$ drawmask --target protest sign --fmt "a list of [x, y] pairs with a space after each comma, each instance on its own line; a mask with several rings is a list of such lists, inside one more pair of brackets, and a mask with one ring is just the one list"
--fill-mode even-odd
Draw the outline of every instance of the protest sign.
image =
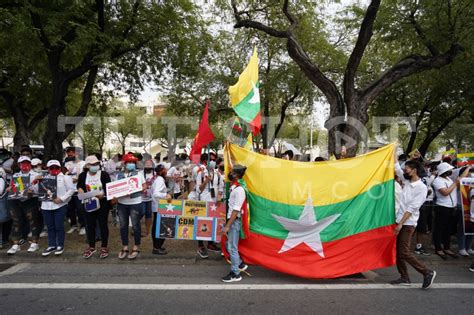
[[39, 181], [38, 189], [39, 197], [38, 199], [41, 201], [52, 201], [56, 198], [57, 194], [57, 177], [52, 175], [46, 174]]
[[21, 200], [29, 199], [28, 190], [30, 186], [30, 175], [24, 175], [14, 174], [12, 178], [11, 185], [11, 189], [9, 194], [8, 199], [23, 199]]
[[461, 178], [460, 192], [462, 204], [463, 218], [463, 230], [465, 235], [474, 235], [474, 178]]
[[140, 180], [139, 176], [132, 176], [114, 181], [106, 184], [107, 196], [107, 200], [110, 200], [114, 198], [118, 198], [123, 197], [143, 190], [140, 184], [139, 186]]

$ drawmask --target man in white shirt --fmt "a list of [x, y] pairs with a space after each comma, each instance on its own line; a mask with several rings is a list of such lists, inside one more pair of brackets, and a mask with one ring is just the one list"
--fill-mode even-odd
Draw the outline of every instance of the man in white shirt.
[[[69, 218], [71, 227], [66, 233], [71, 234], [77, 230], [79, 231], [79, 235], [86, 235], [85, 222], [85, 217], [83, 208], [81, 202], [77, 197], [77, 191], [71, 199], [68, 204], [67, 218]], [[80, 159], [79, 153], [81, 149], [74, 147], [66, 147], [66, 153], [67, 157], [64, 161], [64, 165], [67, 170], [66, 176], [67, 174], [71, 179], [74, 185], [76, 184], [79, 176], [83, 171], [84, 166], [85, 162]]]
[[227, 222], [226, 226], [222, 229], [222, 233], [227, 235], [227, 247], [231, 261], [231, 270], [229, 274], [221, 279], [224, 282], [234, 282], [241, 281], [240, 271], [246, 270], [249, 267], [243, 263], [238, 251], [238, 244], [240, 237], [240, 231], [242, 227], [241, 216], [242, 209], [246, 200], [246, 194], [244, 189], [238, 182], [244, 175], [247, 167], [240, 165], [234, 165], [229, 175], [229, 179], [231, 183], [229, 201], [228, 205]]
[[436, 272], [427, 268], [425, 265], [418, 261], [410, 249], [410, 243], [420, 214], [419, 210], [425, 201], [427, 194], [427, 187], [420, 179], [419, 175], [423, 166], [417, 161], [406, 161], [403, 176], [407, 181], [404, 185], [400, 202], [400, 206], [396, 215], [396, 223], [398, 224], [395, 229], [395, 233], [397, 236], [397, 268], [401, 276], [401, 278], [390, 282], [393, 284], [409, 285], [411, 284], [406, 265], [407, 263], [424, 276], [422, 288], [426, 289], [431, 286], [436, 276]]

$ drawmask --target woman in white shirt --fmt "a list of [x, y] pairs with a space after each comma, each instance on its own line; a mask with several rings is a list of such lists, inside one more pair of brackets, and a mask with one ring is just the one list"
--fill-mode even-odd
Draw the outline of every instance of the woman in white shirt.
[[436, 254], [446, 260], [448, 255], [454, 258], [458, 258], [458, 255], [451, 251], [450, 246], [450, 239], [452, 232], [452, 228], [457, 222], [456, 213], [456, 209], [458, 194], [458, 188], [461, 178], [467, 175], [463, 173], [454, 181], [449, 178], [452, 174], [453, 166], [445, 162], [438, 164], [437, 171], [438, 176], [437, 176], [432, 183], [436, 196], [434, 211], [435, 216], [434, 220], [433, 237], [433, 241], [435, 246]]
[[156, 173], [156, 177], [153, 183], [151, 191], [152, 191], [153, 204], [152, 208], [153, 212], [153, 218], [152, 233], [151, 233], [153, 245], [153, 249], [152, 254], [163, 255], [167, 254], [166, 250], [163, 246], [165, 239], [156, 237], [157, 222], [157, 218], [158, 214], [157, 211], [158, 207], [158, 203], [160, 199], [172, 199], [171, 193], [168, 193], [168, 189], [166, 185], [165, 179], [167, 175], [167, 170], [163, 164], [159, 164], [155, 169]]
[[42, 214], [48, 230], [48, 247], [43, 251], [42, 256], [47, 256], [54, 252], [55, 255], [61, 255], [64, 250], [65, 235], [64, 222], [67, 210], [68, 203], [75, 191], [72, 180], [69, 176], [65, 176], [61, 171], [61, 165], [59, 161], [55, 160], [50, 160], [47, 164], [48, 172], [49, 176], [56, 180], [56, 192], [52, 197], [52, 199], [46, 199], [41, 203]]

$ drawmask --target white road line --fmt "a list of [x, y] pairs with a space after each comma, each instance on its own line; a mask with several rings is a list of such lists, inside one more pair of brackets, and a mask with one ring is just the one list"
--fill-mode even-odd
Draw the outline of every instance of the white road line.
[[32, 265], [29, 263], [19, 263], [7, 269], [2, 272], [0, 272], [0, 277], [8, 275], [11, 275], [19, 272], [29, 268]]
[[[360, 290], [383, 289], [419, 289], [422, 285], [413, 283], [410, 287], [402, 286], [396, 286], [388, 284], [133, 284], [111, 283], [0, 283], [0, 290], [11, 289], [69, 289], [78, 290], [82, 289], [95, 290]], [[432, 288], [439, 289], [474, 289], [474, 283], [438, 283], [432, 285]]]

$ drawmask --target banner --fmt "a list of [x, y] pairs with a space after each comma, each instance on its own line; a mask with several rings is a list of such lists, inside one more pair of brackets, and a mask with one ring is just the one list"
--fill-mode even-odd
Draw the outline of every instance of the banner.
[[39, 198], [37, 198], [41, 201], [53, 201], [57, 196], [57, 177], [52, 175], [47, 174], [42, 176], [42, 178], [39, 182], [38, 188]]
[[216, 202], [208, 202], [189, 200], [167, 200], [163, 199], [159, 201], [157, 212], [158, 212], [156, 231], [156, 237], [160, 238], [190, 240], [203, 240], [220, 242], [221, 239], [222, 229], [225, 225], [226, 219], [226, 206], [224, 202], [214, 203]]
[[106, 184], [107, 196], [107, 200], [110, 200], [114, 198], [118, 198], [123, 197], [129, 195], [133, 193], [140, 192], [142, 191], [142, 186], [139, 184], [140, 182], [139, 176], [131, 176], [111, 182]]
[[31, 198], [28, 194], [28, 190], [30, 186], [30, 175], [24, 175], [14, 174], [12, 178], [10, 186], [11, 188], [8, 198], [13, 200], [17, 199], [24, 200]]
[[460, 193], [462, 202], [463, 220], [463, 230], [465, 235], [474, 235], [474, 178], [461, 178]]

